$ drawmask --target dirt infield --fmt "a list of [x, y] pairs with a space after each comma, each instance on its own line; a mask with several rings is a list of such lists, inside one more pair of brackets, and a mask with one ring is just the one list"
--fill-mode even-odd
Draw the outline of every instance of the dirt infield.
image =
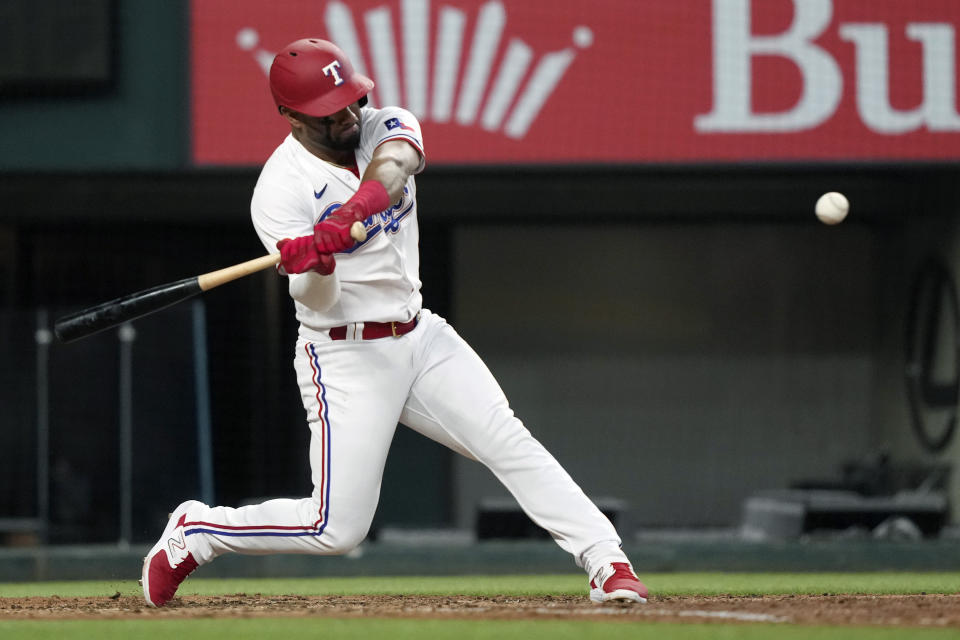
[[286, 617], [309, 616], [346, 618], [357, 617], [447, 619], [606, 619], [627, 622], [650, 621], [740, 623], [758, 623], [960, 628], [960, 595], [867, 596], [863, 595], [778, 596], [653, 597], [646, 605], [592, 604], [584, 597], [565, 596], [543, 597], [373, 596], [262, 596], [258, 594], [237, 594], [221, 596], [182, 596], [159, 610], [146, 607], [141, 598], [117, 595], [110, 597], [88, 598], [56, 597], [0, 598], [0, 619], [114, 619], [182, 617]]

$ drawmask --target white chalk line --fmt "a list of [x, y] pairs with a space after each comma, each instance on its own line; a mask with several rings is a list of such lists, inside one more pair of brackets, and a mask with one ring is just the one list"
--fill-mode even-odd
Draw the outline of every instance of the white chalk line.
[[610, 615], [614, 616], [624, 615], [626, 611], [639, 613], [644, 616], [664, 616], [714, 618], [748, 622], [765, 622], [778, 623], [789, 622], [789, 618], [767, 614], [732, 611], [683, 610], [659, 609], [648, 608], [639, 604], [636, 608], [615, 608], [599, 607], [592, 609], [575, 609], [577, 610], [541, 608], [535, 609], [536, 613], [556, 615]]
[[683, 617], [698, 617], [730, 619], [740, 621], [767, 622], [773, 622], [778, 623], [785, 622], [789, 622], [789, 618], [768, 614], [730, 611], [717, 611], [695, 610], [672, 612], [662, 609], [657, 611], [668, 614], [672, 614]]

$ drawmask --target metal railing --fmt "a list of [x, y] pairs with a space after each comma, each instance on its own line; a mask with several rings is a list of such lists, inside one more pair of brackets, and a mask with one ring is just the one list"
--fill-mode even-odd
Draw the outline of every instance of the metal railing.
[[[6, 390], [10, 410], [0, 415], [0, 425], [8, 419], [9, 446], [0, 447], [0, 460], [14, 489], [0, 495], [0, 544], [13, 537], [21, 544], [32, 541], [42, 545], [51, 542], [88, 542], [79, 526], [73, 540], [70, 531], [54, 537], [59, 525], [53, 486], [70, 482], [70, 478], [55, 480], [58, 472], [51, 455], [64, 448], [57, 435], [69, 435], [74, 442], [80, 434], [91, 451], [85, 451], [89, 467], [115, 466], [115, 494], [115, 504], [105, 504], [95, 496], [79, 507], [87, 510], [88, 522], [116, 522], [115, 537], [97, 528], [96, 536], [115, 540], [119, 548], [128, 548], [135, 541], [134, 522], [142, 501], [150, 501], [150, 491], [157, 483], [139, 469], [158, 465], [144, 465], [137, 457], [138, 439], [144, 435], [136, 404], [138, 394], [163, 393], [171, 376], [154, 368], [149, 348], [138, 354], [138, 343], [153, 341], [153, 353], [173, 340], [169, 348], [177, 352], [178, 372], [192, 371], [192, 398], [173, 398], [169, 418], [162, 423], [176, 423], [169, 445], [148, 453], [168, 457], [174, 470], [196, 475], [197, 497], [214, 503], [213, 442], [209, 392], [205, 308], [200, 298], [159, 320], [166, 334], [171, 322], [180, 328], [171, 335], [159, 336], [158, 324], [143, 326], [127, 323], [77, 350], [57, 342], [51, 329], [56, 314], [45, 308], [25, 311], [0, 311], [10, 332], [0, 343], [0, 359], [18, 370], [6, 372], [18, 381], [18, 387]], [[63, 370], [83, 369], [75, 375], [91, 375], [104, 382], [98, 402], [101, 411], [91, 418], [84, 413], [90, 400], [70, 387]], [[197, 453], [186, 457], [194, 468], [184, 469], [182, 450], [185, 433], [192, 430], [188, 443]], [[33, 425], [23, 424], [30, 400], [25, 391], [33, 378]], [[103, 436], [115, 426], [117, 441], [109, 444]], [[24, 459], [33, 459], [34, 478], [29, 477]], [[184, 416], [183, 404], [193, 403], [194, 413]], [[76, 452], [68, 446], [57, 454], [64, 458]], [[103, 424], [100, 419], [114, 417], [116, 425]], [[21, 364], [33, 360], [34, 372]], [[112, 387], [108, 381], [113, 375], [117, 384]], [[33, 340], [23, 339], [32, 332]], [[25, 351], [33, 349], [32, 359]], [[182, 390], [171, 395], [183, 396]]]

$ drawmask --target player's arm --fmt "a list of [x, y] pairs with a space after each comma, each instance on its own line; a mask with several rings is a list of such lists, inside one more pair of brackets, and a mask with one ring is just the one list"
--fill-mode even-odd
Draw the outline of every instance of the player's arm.
[[375, 149], [373, 156], [361, 179], [361, 184], [371, 180], [380, 184], [388, 194], [390, 204], [396, 203], [403, 196], [403, 189], [409, 177], [417, 171], [421, 163], [421, 157], [419, 151], [412, 145], [406, 141], [397, 139], [384, 142]]
[[387, 209], [401, 198], [406, 180], [421, 167], [421, 154], [412, 144], [400, 139], [386, 140], [377, 147], [362, 177], [360, 186], [355, 194], [342, 206], [315, 227], [314, 238], [318, 250], [325, 253], [340, 252], [354, 244], [349, 232], [351, 225], [357, 221], [363, 221], [371, 215]]
[[335, 271], [335, 261], [333, 256], [319, 253], [314, 244], [309, 222], [312, 212], [303, 208], [302, 201], [295, 193], [271, 184], [257, 185], [251, 203], [251, 214], [255, 230], [268, 251], [275, 246], [281, 253], [280, 272], [289, 275], [289, 290], [291, 297], [311, 308], [323, 311], [333, 306], [340, 298], [340, 283]]
[[290, 275], [289, 282], [289, 294], [293, 299], [318, 312], [323, 312], [331, 308], [339, 301], [341, 293], [341, 287], [339, 279], [335, 271], [325, 276], [312, 270], [304, 273]]
[[317, 251], [312, 234], [291, 239], [286, 238], [278, 241], [277, 246], [281, 254], [281, 267], [289, 276], [289, 292], [292, 298], [310, 308], [321, 312], [330, 308], [339, 300], [341, 291], [339, 278], [335, 272], [335, 257], [331, 254], [322, 254]]

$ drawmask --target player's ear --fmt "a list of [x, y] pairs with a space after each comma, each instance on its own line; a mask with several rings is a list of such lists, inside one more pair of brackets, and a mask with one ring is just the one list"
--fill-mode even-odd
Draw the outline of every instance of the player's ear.
[[297, 127], [302, 126], [302, 124], [298, 117], [298, 113], [283, 106], [280, 106], [279, 109], [280, 113], [288, 122], [292, 127]]

